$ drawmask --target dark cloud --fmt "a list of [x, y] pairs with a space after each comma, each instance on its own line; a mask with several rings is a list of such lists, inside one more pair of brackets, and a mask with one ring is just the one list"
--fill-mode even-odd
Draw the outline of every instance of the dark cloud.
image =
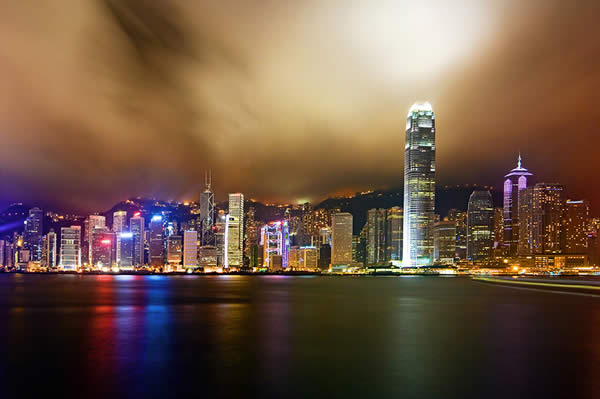
[[0, 5], [0, 133], [0, 175], [1, 201], [20, 200], [61, 208], [100, 209], [131, 195], [152, 195], [169, 199], [194, 199], [200, 191], [205, 168], [212, 168], [218, 197], [230, 191], [243, 191], [250, 197], [283, 201], [305, 198], [317, 199], [331, 193], [402, 185], [403, 141], [406, 111], [414, 100], [432, 100], [437, 116], [439, 181], [443, 184], [476, 183], [500, 186], [503, 173], [512, 167], [519, 149], [538, 179], [565, 183], [573, 195], [586, 196], [600, 207], [600, 197], [593, 182], [600, 165], [595, 155], [600, 87], [600, 28], [595, 20], [600, 11], [598, 1], [579, 0], [566, 3], [553, 0], [520, 2], [514, 0], [449, 2], [432, 0], [416, 3], [399, 0], [359, 1], [219, 1], [65, 0], [60, 3], [23, 0]]

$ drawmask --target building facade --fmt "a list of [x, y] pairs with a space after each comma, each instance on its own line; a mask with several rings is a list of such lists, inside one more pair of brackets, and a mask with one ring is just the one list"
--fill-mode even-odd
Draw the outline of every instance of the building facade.
[[352, 214], [344, 212], [332, 214], [332, 219], [331, 258], [331, 265], [350, 265], [352, 262], [352, 244], [353, 222], [353, 218]]
[[521, 191], [527, 188], [529, 184], [529, 180], [532, 175], [527, 169], [523, 168], [521, 156], [519, 155], [517, 167], [513, 169], [505, 176], [503, 205], [504, 213], [503, 217], [504, 225], [504, 230], [503, 237], [506, 256], [516, 256], [518, 253], [519, 237], [519, 211], [520, 207], [519, 202], [519, 196]]
[[471, 195], [468, 202], [467, 221], [467, 259], [474, 261], [482, 261], [490, 258], [492, 254], [493, 232], [494, 212], [492, 196], [489, 190], [476, 190]]

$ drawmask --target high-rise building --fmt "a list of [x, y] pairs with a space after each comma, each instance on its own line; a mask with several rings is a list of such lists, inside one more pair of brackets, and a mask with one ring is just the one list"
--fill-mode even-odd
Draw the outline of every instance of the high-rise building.
[[534, 201], [534, 186], [530, 186], [523, 189], [519, 192], [519, 208], [518, 212], [519, 226], [519, 230], [517, 252], [518, 256], [528, 256], [536, 253], [533, 236], [535, 228], [534, 225], [534, 215], [533, 211]]
[[352, 244], [353, 222], [353, 214], [342, 212], [332, 214], [331, 265], [350, 265], [352, 262]]
[[163, 217], [160, 215], [154, 215], [151, 219], [149, 226], [150, 234], [150, 243], [149, 262], [152, 267], [164, 267], [164, 226]]
[[535, 251], [534, 253], [549, 254], [558, 254], [562, 252], [562, 225], [564, 206], [564, 190], [562, 185], [554, 183], [539, 183], [534, 186], [533, 195], [533, 240]]
[[127, 229], [127, 211], [115, 211], [113, 214], [113, 226], [112, 230], [115, 234], [116, 243], [116, 260], [117, 264], [120, 264], [120, 254], [121, 250], [120, 239], [120, 233]]
[[215, 237], [217, 253], [217, 266], [225, 266], [226, 250], [226, 234], [225, 234], [227, 226], [227, 216], [223, 210], [219, 210], [219, 213], [216, 218], [215, 231]]
[[416, 103], [410, 108], [407, 119], [405, 149], [404, 192], [403, 267], [425, 266], [431, 264], [433, 260], [433, 236], [432, 231], [434, 219], [435, 190], [435, 116], [432, 106], [428, 103], [420, 104]]
[[62, 227], [60, 241], [61, 239], [60, 252], [60, 260], [59, 267], [66, 271], [73, 270], [77, 270], [81, 265], [81, 226], [72, 226], [70, 227]]
[[200, 240], [202, 246], [214, 246], [216, 237], [215, 238], [214, 223], [215, 219], [214, 208], [214, 195], [211, 189], [212, 178], [210, 170], [209, 172], [205, 174], [205, 189], [200, 196]]
[[455, 258], [459, 260], [463, 260], [467, 259], [467, 212], [456, 210], [458, 209], [451, 209], [448, 214], [448, 220], [455, 222], [456, 226], [456, 245]]
[[275, 260], [281, 259], [280, 263], [281, 268], [286, 269], [289, 265], [289, 255], [290, 247], [288, 221], [285, 220], [268, 223], [261, 228], [261, 239], [260, 243], [263, 248], [263, 266], [270, 270], [276, 269], [275, 264], [279, 264]]
[[25, 221], [25, 225], [23, 237], [23, 248], [29, 251], [31, 261], [38, 262], [42, 260], [42, 245], [43, 223], [43, 211], [39, 208], [33, 208], [29, 210], [29, 215]]
[[45, 263], [46, 267], [51, 268], [57, 268], [57, 235], [52, 228], [47, 235], [45, 243], [46, 248], [45, 252], [46, 258]]
[[588, 247], [589, 223], [590, 217], [589, 212], [589, 202], [586, 200], [567, 200], [565, 204], [564, 220], [563, 222], [564, 252], [567, 254], [583, 254], [587, 253]]
[[492, 197], [490, 191], [486, 190], [475, 190], [471, 195], [468, 202], [467, 221], [467, 259], [477, 261], [488, 260], [491, 256], [493, 233], [494, 210]]
[[182, 236], [178, 235], [170, 235], [167, 239], [167, 262], [170, 268], [170, 270], [175, 271], [179, 269], [181, 265], [183, 252], [183, 241]]
[[116, 243], [115, 234], [106, 227], [93, 229], [91, 239], [90, 246], [92, 253], [90, 260], [90, 266], [97, 268], [112, 268], [116, 263]]
[[130, 231], [133, 235], [133, 266], [140, 266], [144, 264], [144, 249], [145, 233], [144, 229], [145, 225], [145, 221], [140, 212], [136, 212], [130, 220]]
[[502, 257], [504, 254], [504, 234], [503, 207], [495, 207], [494, 210], [494, 239], [492, 255], [495, 257]]
[[402, 261], [403, 241], [403, 209], [396, 206], [386, 210], [386, 253], [385, 257], [386, 261]]
[[447, 264], [452, 264], [456, 255], [456, 222], [447, 219], [434, 223], [433, 233], [434, 245], [434, 261]]
[[183, 267], [186, 269], [192, 269], [198, 267], [198, 235], [197, 231], [192, 230], [188, 230], [183, 232]]
[[225, 237], [226, 241], [226, 256], [225, 267], [242, 267], [243, 265], [244, 213], [244, 199], [243, 194], [239, 193], [229, 194], [229, 213], [227, 217]]
[[513, 169], [505, 176], [504, 187], [504, 197], [503, 201], [504, 217], [504, 232], [503, 236], [504, 240], [505, 251], [507, 256], [516, 256], [518, 253], [519, 237], [519, 211], [520, 207], [519, 202], [519, 193], [528, 187], [528, 178], [533, 175], [526, 169], [522, 167], [522, 160], [519, 154], [517, 167]]
[[367, 258], [366, 262], [368, 266], [380, 264], [386, 262], [386, 209], [372, 209], [367, 212], [367, 220], [366, 224], [367, 228], [367, 240], [366, 244]]
[[119, 233], [120, 253], [120, 257], [118, 263], [119, 268], [125, 270], [129, 270], [133, 269], [134, 265], [135, 244], [134, 234], [129, 231], [123, 231]]
[[106, 217], [99, 215], [90, 215], [86, 222], [86, 230], [84, 233], [84, 240], [87, 245], [88, 253], [87, 259], [91, 265], [92, 253], [92, 244], [91, 246], [92, 238], [92, 233], [94, 229], [105, 228], [106, 226]]

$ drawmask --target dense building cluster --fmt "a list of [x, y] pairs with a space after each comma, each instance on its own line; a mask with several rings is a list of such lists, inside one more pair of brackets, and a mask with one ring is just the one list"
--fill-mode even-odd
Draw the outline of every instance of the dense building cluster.
[[582, 199], [569, 199], [563, 186], [557, 183], [533, 182], [534, 175], [524, 167], [520, 155], [516, 167], [504, 176], [502, 204], [495, 204], [490, 190], [474, 189], [462, 209], [451, 209], [444, 215], [435, 214], [435, 115], [430, 103], [412, 105], [407, 117], [405, 149], [404, 192], [390, 207], [376, 207], [359, 214], [348, 204], [336, 207], [306, 203], [295, 205], [265, 205], [245, 198], [241, 193], [229, 194], [227, 203], [215, 204], [210, 173], [205, 176], [205, 187], [196, 203], [166, 203], [159, 201], [126, 200], [108, 213], [86, 216], [64, 215], [18, 204], [12, 206], [0, 216], [3, 230], [12, 232], [0, 237], [0, 265], [4, 270], [39, 271], [98, 271], [223, 272], [240, 270], [257, 271], [362, 271], [380, 268], [461, 267], [515, 266], [542, 269], [559, 269], [600, 265], [599, 220], [590, 217], [589, 203]]

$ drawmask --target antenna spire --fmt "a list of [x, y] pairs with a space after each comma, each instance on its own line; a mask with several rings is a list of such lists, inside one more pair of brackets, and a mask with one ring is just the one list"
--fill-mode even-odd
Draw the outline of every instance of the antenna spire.
[[205, 183], [206, 189], [210, 191], [211, 187], [212, 179], [212, 172], [210, 169], [207, 171], [205, 171]]
[[518, 163], [518, 169], [521, 169], [522, 167], [522, 159], [520, 151], [519, 150]]

